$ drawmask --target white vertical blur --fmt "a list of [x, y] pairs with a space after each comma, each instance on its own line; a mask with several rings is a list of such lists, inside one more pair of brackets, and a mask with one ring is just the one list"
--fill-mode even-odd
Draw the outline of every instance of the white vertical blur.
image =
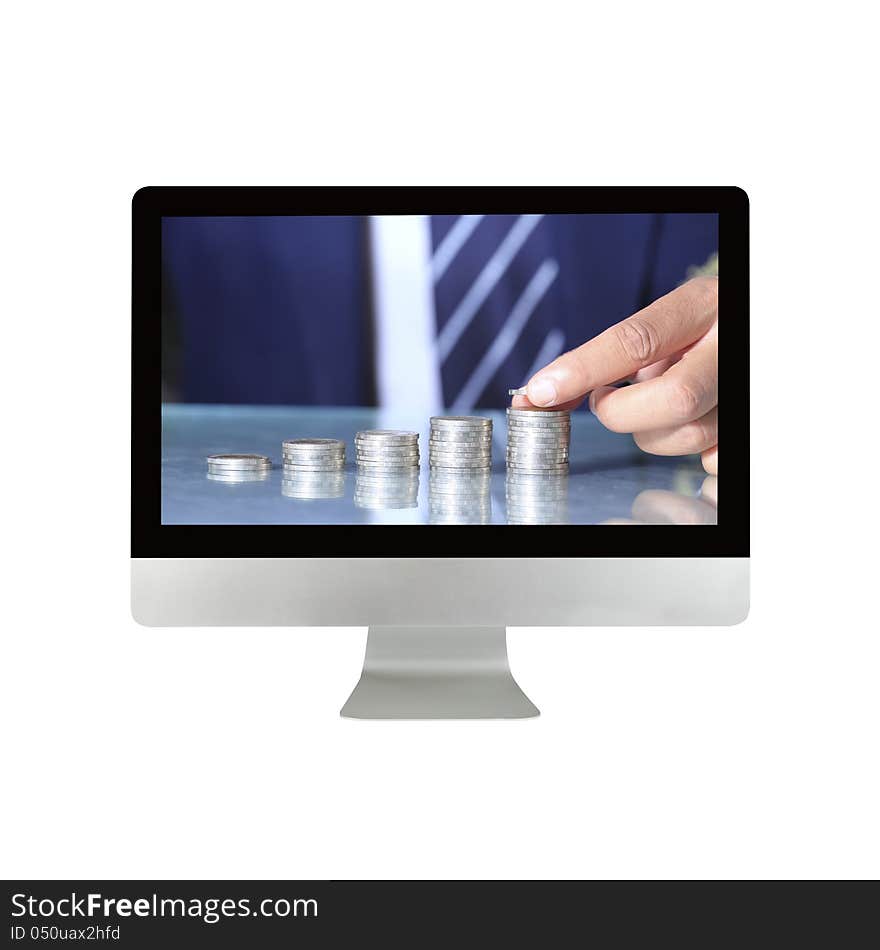
[[442, 410], [442, 389], [437, 351], [431, 261], [430, 218], [424, 215], [371, 216], [370, 221], [374, 309], [377, 394], [380, 408], [425, 417]]

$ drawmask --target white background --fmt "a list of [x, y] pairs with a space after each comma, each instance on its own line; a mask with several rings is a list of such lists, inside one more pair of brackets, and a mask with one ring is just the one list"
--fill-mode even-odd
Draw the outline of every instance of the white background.
[[[880, 868], [876, 599], [877, 177], [874, 32], [859, 17], [868, 4], [513, 4], [177, 3], [21, 3], [7, 13], [3, 36], [2, 371], [3, 425], [2, 841], [0, 873], [10, 877], [481, 877], [876, 876]], [[537, 721], [504, 724], [375, 724], [341, 721], [336, 714], [360, 671], [363, 630], [150, 630], [135, 626], [128, 612], [130, 195], [146, 184], [308, 184], [739, 184], [752, 201], [752, 612], [746, 623], [732, 629], [524, 629], [511, 632], [511, 659], [519, 681], [545, 714]]]

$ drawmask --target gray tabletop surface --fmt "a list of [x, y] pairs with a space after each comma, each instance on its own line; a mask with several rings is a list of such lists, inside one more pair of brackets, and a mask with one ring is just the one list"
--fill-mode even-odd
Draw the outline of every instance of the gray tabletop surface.
[[[697, 456], [671, 459], [648, 456], [636, 448], [630, 436], [608, 432], [585, 408], [572, 414], [570, 475], [561, 478], [527, 477], [507, 478], [505, 470], [506, 421], [504, 411], [478, 413], [494, 419], [493, 470], [489, 479], [445, 478], [442, 485], [432, 483], [427, 460], [429, 420], [376, 409], [165, 404], [162, 416], [162, 524], [290, 524], [569, 523], [574, 524], [621, 523], [715, 524], [715, 507], [700, 495], [705, 476]], [[356, 431], [375, 428], [413, 429], [420, 432], [421, 466], [419, 478], [376, 483], [376, 479], [359, 478], [354, 461], [353, 441]], [[328, 437], [346, 440], [347, 464], [343, 475], [282, 479], [281, 441], [299, 437]], [[256, 453], [270, 456], [274, 467], [265, 480], [231, 484], [207, 478], [206, 456], [219, 453]]]

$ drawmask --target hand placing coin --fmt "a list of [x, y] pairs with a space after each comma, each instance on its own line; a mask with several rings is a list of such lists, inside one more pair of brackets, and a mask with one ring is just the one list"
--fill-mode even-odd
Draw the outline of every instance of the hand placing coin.
[[[693, 279], [580, 346], [560, 356], [529, 379], [525, 394], [520, 390], [512, 391], [514, 408], [574, 409], [590, 393], [590, 410], [611, 431], [632, 433], [637, 445], [646, 452], [661, 455], [701, 454], [705, 471], [717, 475], [718, 409], [718, 277], [702, 277]], [[626, 381], [632, 385], [616, 386]]]

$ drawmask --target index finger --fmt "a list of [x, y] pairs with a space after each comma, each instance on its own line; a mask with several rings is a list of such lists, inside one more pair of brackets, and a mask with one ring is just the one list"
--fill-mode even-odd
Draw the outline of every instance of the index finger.
[[672, 355], [700, 338], [717, 319], [717, 278], [694, 278], [632, 316], [602, 332], [591, 340], [559, 357], [533, 376], [527, 386], [528, 399], [533, 405], [543, 407], [558, 405], [581, 397], [595, 388], [628, 377], [663, 358]]

